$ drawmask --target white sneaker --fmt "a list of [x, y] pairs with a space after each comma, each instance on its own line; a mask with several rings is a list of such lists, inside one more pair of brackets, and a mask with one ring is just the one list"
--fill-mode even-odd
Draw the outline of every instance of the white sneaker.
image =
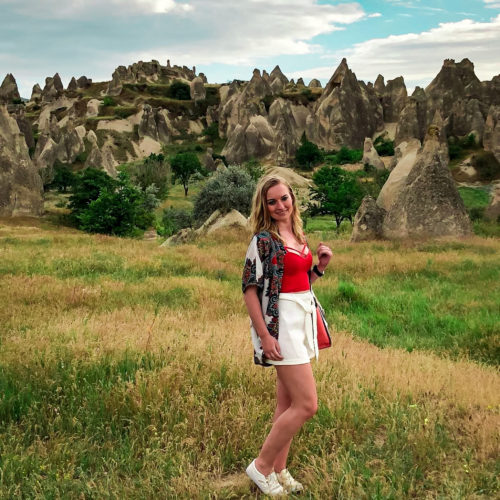
[[284, 489], [279, 483], [275, 472], [273, 472], [267, 476], [258, 471], [255, 464], [255, 460], [253, 460], [246, 470], [247, 474], [250, 478], [264, 494], [272, 496], [284, 495], [285, 493]]
[[299, 481], [295, 480], [288, 470], [286, 468], [276, 474], [278, 481], [285, 491], [287, 493], [294, 493], [298, 492], [303, 491], [304, 487]]

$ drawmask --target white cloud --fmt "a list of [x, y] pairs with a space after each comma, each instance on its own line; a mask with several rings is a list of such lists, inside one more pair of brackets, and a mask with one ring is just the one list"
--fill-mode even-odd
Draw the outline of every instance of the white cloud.
[[[467, 19], [454, 23], [442, 23], [436, 28], [420, 33], [390, 36], [382, 39], [374, 39], [354, 45], [351, 49], [333, 54], [332, 57], [336, 62], [345, 56], [350, 67], [356, 74], [358, 78], [367, 81], [374, 81], [379, 72], [387, 80], [402, 75], [405, 79], [406, 84], [410, 89], [416, 85], [425, 86], [434, 78], [442, 65], [444, 59], [453, 58], [458, 61], [467, 57], [474, 63], [477, 76], [483, 80], [490, 79], [500, 72], [500, 66], [495, 55], [500, 53], [500, 15], [488, 22], [477, 22]], [[288, 76], [299, 77], [329, 79], [336, 68], [330, 66], [310, 69], [306, 71], [299, 71]]]
[[131, 61], [154, 58], [161, 61], [167, 58], [189, 65], [198, 65], [219, 63], [241, 65], [251, 65], [263, 57], [271, 58], [283, 55], [301, 55], [317, 53], [325, 49], [311, 41], [315, 36], [345, 29], [345, 25], [353, 23], [367, 17], [361, 6], [356, 3], [332, 5], [318, 4], [316, 0], [252, 0], [244, 2], [237, 2], [225, 0], [192, 0], [193, 11], [189, 15], [189, 20], [196, 26], [206, 28], [209, 19], [209, 40], [203, 36], [197, 37], [196, 31], [187, 43], [170, 42], [148, 50], [134, 51], [128, 53], [125, 58]]
[[58, 0], [38, 0], [34, 2], [30, 0], [0, 0], [0, 4], [11, 5], [14, 11], [32, 17], [38, 17], [46, 19], [56, 19], [75, 18], [78, 16], [90, 16], [101, 15], [104, 13], [108, 16], [114, 16], [119, 17], [131, 14], [152, 14], [181, 13], [190, 11], [193, 7], [188, 3], [184, 3], [174, 0], [72, 0], [65, 2]]
[[378, 13], [373, 13], [368, 15], [369, 18], [374, 18], [383, 16], [381, 15], [383, 14], [376, 12]]
[[485, 5], [486, 3], [485, 7], [490, 8], [500, 8], [500, 1], [496, 0], [484, 0]]

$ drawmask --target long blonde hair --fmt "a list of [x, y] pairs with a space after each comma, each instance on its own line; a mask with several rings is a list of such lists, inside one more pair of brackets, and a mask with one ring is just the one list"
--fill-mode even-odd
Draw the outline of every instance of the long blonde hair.
[[270, 188], [280, 184], [286, 186], [292, 199], [293, 205], [291, 219], [292, 231], [297, 240], [303, 244], [305, 241], [303, 230], [303, 226], [298, 207], [296, 197], [289, 183], [280, 176], [271, 174], [265, 176], [260, 179], [256, 187], [252, 202], [252, 209], [250, 217], [251, 230], [256, 234], [263, 231], [267, 231], [283, 243], [283, 239], [279, 234], [277, 225], [270, 215], [267, 204], [267, 193]]

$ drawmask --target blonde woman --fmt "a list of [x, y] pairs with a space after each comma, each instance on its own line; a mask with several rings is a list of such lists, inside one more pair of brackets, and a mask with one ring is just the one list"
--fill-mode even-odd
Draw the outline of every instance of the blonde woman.
[[263, 493], [274, 496], [303, 490], [302, 484], [292, 477], [286, 466], [289, 450], [293, 437], [307, 420], [317, 412], [317, 400], [316, 387], [310, 360], [318, 355], [315, 306], [310, 284], [323, 275], [332, 255], [330, 248], [320, 242], [317, 250], [318, 264], [312, 267], [313, 258], [303, 235], [302, 223], [295, 196], [288, 182], [279, 176], [269, 175], [262, 178], [257, 185], [252, 204], [251, 222], [254, 235], [247, 250], [242, 282], [245, 303], [251, 320], [251, 331], [255, 363], [264, 366], [274, 365], [277, 373], [277, 402], [272, 428], [263, 445], [258, 456], [247, 468], [247, 474]]

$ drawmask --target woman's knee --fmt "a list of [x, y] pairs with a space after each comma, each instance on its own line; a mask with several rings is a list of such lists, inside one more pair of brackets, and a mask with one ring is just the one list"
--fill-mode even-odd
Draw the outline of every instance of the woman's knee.
[[305, 420], [307, 420], [311, 418], [317, 413], [318, 407], [317, 399], [308, 399], [310, 400], [305, 400], [301, 402], [300, 409], [301, 413], [302, 413]]

